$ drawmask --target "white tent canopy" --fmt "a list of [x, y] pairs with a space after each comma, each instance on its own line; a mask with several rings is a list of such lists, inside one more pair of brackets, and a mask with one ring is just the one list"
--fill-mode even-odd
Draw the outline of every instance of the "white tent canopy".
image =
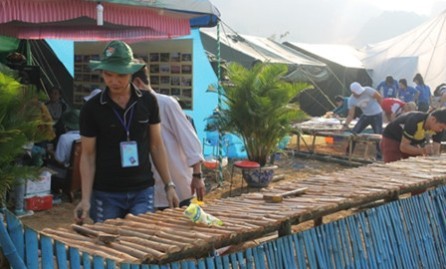
[[339, 65], [349, 68], [355, 68], [360, 69], [364, 68], [364, 67], [360, 59], [364, 57], [363, 53], [359, 51], [353, 47], [348, 45], [330, 44], [313, 44], [293, 42], [284, 42], [284, 44], [292, 48], [299, 48], [312, 54], [316, 55]]
[[423, 77], [426, 84], [430, 86], [432, 91], [440, 84], [446, 82], [446, 66], [445, 62], [446, 56], [446, 11], [436, 17], [413, 29], [403, 34], [391, 39], [375, 44], [367, 46], [360, 50], [366, 55], [362, 60], [365, 67], [369, 70], [374, 86], [384, 80], [386, 76], [392, 75], [397, 80], [403, 78], [407, 79], [409, 85], [412, 85], [412, 80], [416, 73], [420, 73]]

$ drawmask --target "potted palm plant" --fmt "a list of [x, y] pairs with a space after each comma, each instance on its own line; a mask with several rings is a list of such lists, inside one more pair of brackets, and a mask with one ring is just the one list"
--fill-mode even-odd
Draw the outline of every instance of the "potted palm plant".
[[54, 138], [54, 134], [52, 130], [52, 125], [51, 118], [44, 119], [42, 111], [44, 105], [38, 101], [38, 97], [39, 93], [34, 88], [22, 85], [15, 76], [15, 72], [0, 64], [0, 150], [1, 154], [0, 159], [0, 208], [5, 196], [6, 192], [14, 183], [17, 178], [35, 178], [39, 172], [39, 167], [19, 166], [15, 165], [15, 161], [18, 157], [23, 155], [23, 146], [28, 143], [34, 141], [50, 140]]
[[219, 128], [220, 132], [228, 132], [239, 136], [243, 141], [249, 160], [261, 164], [261, 170], [244, 170], [243, 175], [249, 186], [256, 187], [263, 187], [268, 185], [272, 178], [275, 166], [267, 167], [269, 158], [276, 152], [277, 146], [282, 139], [289, 134], [292, 128], [292, 123], [302, 120], [306, 115], [297, 104], [291, 102], [300, 92], [312, 86], [305, 83], [289, 83], [282, 78], [287, 72], [287, 66], [283, 64], [259, 63], [248, 70], [238, 63], [232, 63], [228, 65], [227, 72], [228, 81], [223, 84], [220, 90], [224, 104], [222, 109], [217, 114], [214, 129]]

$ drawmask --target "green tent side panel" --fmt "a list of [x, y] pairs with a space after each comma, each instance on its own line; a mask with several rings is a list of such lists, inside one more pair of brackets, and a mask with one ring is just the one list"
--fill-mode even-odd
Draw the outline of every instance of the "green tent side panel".
[[4, 36], [0, 36], [0, 53], [8, 53], [17, 50], [20, 40], [16, 38]]

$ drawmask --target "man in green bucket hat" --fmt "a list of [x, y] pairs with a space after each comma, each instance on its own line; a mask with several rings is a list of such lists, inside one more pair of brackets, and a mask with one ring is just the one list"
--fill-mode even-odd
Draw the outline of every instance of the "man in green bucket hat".
[[82, 107], [80, 117], [80, 130], [82, 149], [80, 168], [82, 181], [82, 199], [75, 209], [75, 218], [77, 222], [81, 222], [87, 217], [88, 213], [94, 222], [101, 222], [107, 219], [116, 218], [123, 218], [128, 212], [135, 215], [153, 211], [153, 189], [154, 181], [149, 158], [149, 152], [152, 157], [153, 162], [165, 185], [165, 189], [170, 207], [177, 207], [179, 202], [174, 185], [169, 173], [165, 148], [160, 134], [161, 129], [158, 104], [154, 95], [146, 91], [141, 91], [131, 84], [132, 74], [142, 68], [144, 64], [134, 62], [132, 49], [125, 43], [121, 41], [112, 41], [106, 45], [99, 61], [90, 61], [90, 67], [94, 70], [101, 70], [101, 74], [106, 86], [105, 90], [88, 100]]

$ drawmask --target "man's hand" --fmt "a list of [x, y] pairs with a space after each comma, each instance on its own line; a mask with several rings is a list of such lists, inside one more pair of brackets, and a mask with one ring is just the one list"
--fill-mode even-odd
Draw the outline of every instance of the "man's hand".
[[166, 197], [169, 204], [169, 207], [172, 208], [179, 207], [179, 199], [177, 195], [176, 191], [174, 187], [170, 187], [166, 189]]
[[434, 148], [432, 144], [427, 144], [423, 149], [423, 155], [428, 156], [434, 155]]
[[202, 178], [193, 177], [190, 185], [191, 189], [191, 195], [196, 194], [197, 198], [198, 201], [202, 201], [204, 197], [205, 193], [205, 188], [204, 179]]
[[85, 202], [81, 201], [76, 207], [74, 210], [74, 219], [76, 224], [81, 225], [83, 224], [85, 219], [87, 218], [89, 213], [90, 207], [91, 206], [89, 202]]
[[336, 115], [337, 114], [335, 114], [331, 111], [329, 111], [325, 113], [324, 117], [327, 118], [331, 118]]

